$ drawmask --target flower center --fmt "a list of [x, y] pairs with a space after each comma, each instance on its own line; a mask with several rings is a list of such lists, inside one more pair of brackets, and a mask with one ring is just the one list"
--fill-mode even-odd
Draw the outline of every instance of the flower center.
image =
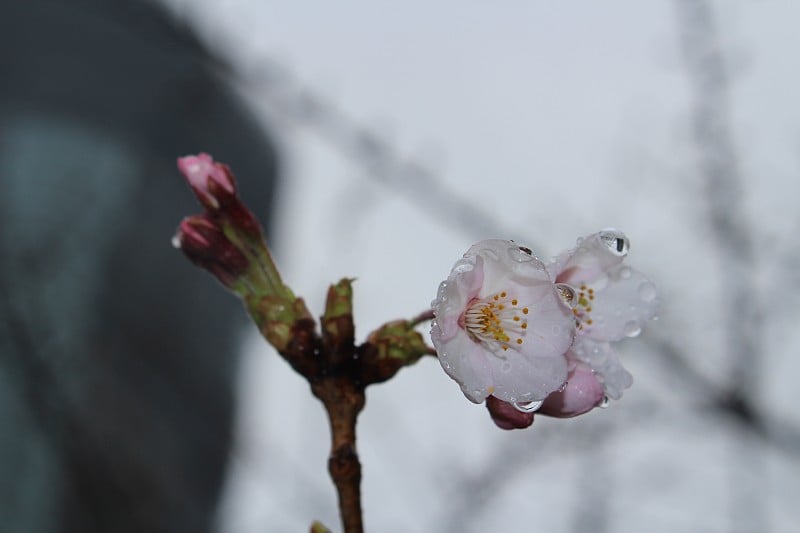
[[578, 291], [577, 297], [578, 299], [577, 304], [573, 309], [573, 313], [577, 321], [577, 328], [579, 331], [589, 327], [594, 323], [591, 317], [592, 308], [592, 304], [595, 298], [594, 290], [586, 286], [586, 284], [581, 284]]
[[469, 335], [476, 341], [485, 343], [494, 351], [500, 350], [505, 351], [510, 347], [523, 344], [525, 334], [528, 326], [527, 317], [529, 311], [528, 307], [520, 307], [518, 300], [508, 296], [507, 292], [504, 291], [480, 300], [476, 300], [469, 305], [462, 318], [463, 326]]

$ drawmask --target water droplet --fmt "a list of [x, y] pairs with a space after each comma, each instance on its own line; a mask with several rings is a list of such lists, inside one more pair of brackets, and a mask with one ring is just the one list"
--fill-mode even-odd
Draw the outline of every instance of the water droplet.
[[171, 242], [172, 246], [177, 249], [180, 249], [181, 247], [180, 237], [179, 234], [176, 234], [172, 237]]
[[563, 391], [567, 389], [566, 388], [569, 382], [567, 381], [565, 381], [559, 388], [556, 392], [565, 392]]
[[623, 334], [627, 337], [634, 337], [638, 336], [641, 332], [641, 328], [637, 322], [632, 320], [626, 323], [623, 328]]
[[626, 266], [619, 270], [619, 277], [622, 279], [630, 279], [632, 275], [632, 270], [628, 267]]
[[519, 246], [519, 250], [527, 254], [532, 256], [533, 254], [532, 250], [530, 248], [523, 246]]
[[625, 234], [617, 230], [609, 229], [600, 232], [599, 236], [601, 240], [614, 255], [622, 257], [627, 255], [630, 246], [629, 241]]
[[654, 284], [648, 281], [641, 284], [638, 289], [638, 293], [640, 298], [643, 302], [649, 302], [653, 301], [656, 297], [656, 288]]
[[553, 335], [556, 336], [557, 336], [561, 335], [562, 331], [562, 330], [561, 326], [557, 325], [553, 325], [551, 330]]
[[571, 285], [564, 283], [556, 283], [555, 286], [560, 296], [566, 305], [570, 308], [574, 308], [578, 305], [578, 300], [576, 291]]
[[609, 406], [610, 402], [609, 396], [605, 395], [604, 395], [602, 400], [601, 401], [597, 406], [598, 408], [605, 409]]
[[529, 262], [534, 260], [533, 256], [527, 253], [520, 248], [516, 246], [508, 249], [508, 253], [512, 260], [521, 263]]
[[512, 364], [507, 361], [502, 363], [501, 367], [501, 371], [504, 373], [509, 373], [512, 369]]
[[539, 401], [535, 401], [519, 403], [517, 402], [512, 402], [512, 405], [519, 411], [525, 413], [531, 413], [537, 411], [542, 405], [544, 401], [540, 400]]

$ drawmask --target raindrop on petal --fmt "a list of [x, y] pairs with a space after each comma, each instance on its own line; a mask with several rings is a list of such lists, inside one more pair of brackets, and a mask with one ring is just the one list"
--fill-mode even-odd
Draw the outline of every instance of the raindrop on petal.
[[638, 336], [641, 332], [641, 328], [638, 323], [639, 322], [633, 321], [628, 321], [623, 328], [623, 334], [627, 337], [634, 337]]
[[599, 408], [604, 409], [608, 407], [610, 403], [610, 398], [606, 395], [604, 395], [602, 400], [601, 401], [597, 406]]
[[619, 270], [619, 277], [622, 279], [627, 279], [631, 278], [632, 274], [632, 270], [628, 267], [626, 266]]
[[534, 260], [533, 254], [529, 254], [520, 247], [514, 247], [508, 249], [508, 253], [512, 260], [521, 263], [529, 262]]
[[512, 365], [510, 362], [506, 361], [502, 363], [501, 367], [501, 371], [504, 373], [509, 373], [512, 369]]
[[530, 248], [523, 246], [519, 246], [519, 250], [527, 254], [532, 256], [533, 254], [532, 250]]
[[649, 302], [653, 301], [656, 297], [656, 288], [654, 284], [650, 282], [644, 282], [638, 287], [638, 292], [640, 299], [644, 302]]
[[537, 411], [542, 405], [544, 401], [540, 400], [541, 401], [537, 401], [525, 402], [521, 403], [513, 402], [512, 405], [519, 411], [525, 413], [529, 413]]
[[606, 230], [600, 232], [599, 236], [601, 240], [614, 255], [622, 257], [627, 255], [630, 246], [629, 241], [625, 234], [616, 230]]
[[559, 294], [566, 305], [570, 308], [575, 308], [578, 304], [578, 300], [576, 291], [571, 285], [564, 283], [556, 283], [555, 286]]

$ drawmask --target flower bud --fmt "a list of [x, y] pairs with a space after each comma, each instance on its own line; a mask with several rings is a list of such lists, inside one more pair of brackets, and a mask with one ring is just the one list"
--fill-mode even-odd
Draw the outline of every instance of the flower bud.
[[230, 242], [219, 227], [205, 215], [198, 215], [186, 218], [180, 223], [174, 242], [192, 262], [214, 274], [223, 284], [230, 288], [246, 273], [249, 267], [249, 262], [245, 256], [234, 244]]
[[217, 210], [231, 200], [236, 198], [235, 180], [227, 165], [214, 162], [212, 157], [205, 153], [201, 153], [196, 156], [191, 155], [178, 159], [178, 167], [202, 205], [211, 210]]
[[577, 363], [574, 368], [569, 371], [567, 384], [562, 390], [551, 393], [544, 401], [538, 412], [544, 415], [560, 418], [569, 418], [586, 413], [603, 402], [605, 394], [604, 387], [595, 374], [587, 364]]
[[486, 406], [494, 422], [499, 428], [507, 430], [518, 429], [525, 429], [534, 423], [534, 412], [523, 412], [514, 407], [512, 404], [501, 400], [493, 396], [489, 396], [486, 400]]

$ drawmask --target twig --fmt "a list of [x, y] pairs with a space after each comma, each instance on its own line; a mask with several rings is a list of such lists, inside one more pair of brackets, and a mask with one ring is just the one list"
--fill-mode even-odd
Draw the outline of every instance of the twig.
[[323, 402], [327, 412], [331, 429], [331, 451], [328, 462], [328, 470], [337, 490], [340, 513], [345, 533], [363, 533], [363, 527], [360, 489], [361, 475], [361, 467], [356, 448], [356, 427], [357, 417], [365, 405], [364, 390], [348, 378], [325, 378], [311, 385], [315, 396]]

